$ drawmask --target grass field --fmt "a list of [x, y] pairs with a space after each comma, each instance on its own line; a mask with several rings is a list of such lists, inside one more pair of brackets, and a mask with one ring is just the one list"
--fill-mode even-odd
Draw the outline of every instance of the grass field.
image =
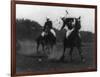
[[63, 52], [63, 45], [61, 43], [57, 43], [50, 55], [48, 57], [43, 54], [44, 53], [41, 49], [41, 48], [40, 46], [39, 50], [41, 54], [37, 54], [36, 51], [36, 43], [33, 41], [26, 40], [22, 41], [19, 41], [19, 44], [16, 51], [16, 70], [17, 74], [19, 72], [26, 72], [30, 70], [31, 71], [47, 71], [51, 69], [76, 69], [76, 68], [80, 69], [85, 68], [92, 67], [96, 66], [94, 64], [94, 57], [93, 59], [94, 53], [94, 48], [93, 43], [84, 43], [83, 47], [82, 48], [82, 52], [84, 57], [86, 61], [84, 63], [80, 61], [80, 57], [76, 48], [74, 49], [73, 54], [73, 60], [74, 61], [70, 62], [70, 58], [68, 54], [69, 53], [69, 49], [66, 49], [65, 57], [64, 61], [65, 59], [65, 62], [60, 62], [58, 61], [61, 56]]

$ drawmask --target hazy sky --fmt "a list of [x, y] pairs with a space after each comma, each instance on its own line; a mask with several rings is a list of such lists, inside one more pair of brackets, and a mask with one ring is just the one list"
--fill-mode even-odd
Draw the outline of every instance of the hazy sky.
[[53, 26], [58, 29], [60, 29], [62, 25], [62, 20], [61, 22], [60, 17], [65, 16], [66, 16], [66, 12], [65, 12], [67, 9], [68, 13], [68, 17], [77, 17], [81, 16], [81, 23], [82, 27], [81, 30], [89, 31], [94, 32], [94, 28], [95, 20], [94, 22], [95, 17], [94, 19], [95, 15], [94, 17], [95, 13], [95, 10], [93, 9], [83, 8], [79, 8], [65, 7], [51, 6], [45, 6], [33, 5], [29, 5], [17, 4], [16, 7], [16, 18], [20, 19], [22, 18], [34, 20], [38, 22], [43, 26], [46, 20], [46, 17], [49, 17], [53, 22]]

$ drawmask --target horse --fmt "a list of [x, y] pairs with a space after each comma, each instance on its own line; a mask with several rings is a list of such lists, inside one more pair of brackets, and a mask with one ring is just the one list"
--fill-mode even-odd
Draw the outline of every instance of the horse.
[[[42, 51], [43, 51], [48, 55], [51, 53], [49, 52], [52, 51], [54, 46], [56, 43], [56, 34], [54, 30], [55, 29], [52, 29], [48, 30], [50, 29], [46, 29], [42, 31], [40, 35], [36, 40], [37, 45], [36, 50], [37, 48], [37, 54], [38, 52], [39, 46], [42, 45]], [[50, 50], [50, 49], [51, 49], [51, 50]]]
[[78, 18], [61, 18], [63, 22], [63, 26], [62, 26], [61, 30], [65, 28], [66, 31], [65, 36], [63, 42], [63, 48], [64, 46], [63, 54], [60, 59], [60, 60], [64, 60], [64, 54], [66, 50], [66, 48], [70, 48], [70, 49], [69, 56], [70, 54], [70, 59], [72, 62], [72, 53], [75, 46], [78, 50], [81, 60], [81, 61], [85, 61], [84, 57], [83, 59], [82, 51], [82, 47], [81, 49], [82, 45], [82, 42], [81, 37], [79, 31], [80, 27], [81, 29], [80, 17]]

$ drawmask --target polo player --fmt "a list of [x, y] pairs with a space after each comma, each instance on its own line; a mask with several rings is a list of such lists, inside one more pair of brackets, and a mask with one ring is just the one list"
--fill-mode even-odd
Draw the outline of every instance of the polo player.
[[46, 23], [45, 21], [43, 32], [40, 34], [43, 36], [47, 35], [47, 32], [51, 32], [56, 38], [56, 34], [54, 30], [53, 31], [52, 22], [48, 17]]
[[48, 17], [47, 20], [44, 25], [44, 30], [48, 29], [48, 30], [52, 29], [52, 22]]

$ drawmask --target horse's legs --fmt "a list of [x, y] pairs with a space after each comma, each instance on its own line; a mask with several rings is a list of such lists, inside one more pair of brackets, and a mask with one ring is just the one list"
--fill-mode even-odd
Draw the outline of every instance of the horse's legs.
[[62, 55], [60, 59], [60, 60], [64, 60], [64, 56], [66, 49], [66, 45], [64, 43], [64, 50]]
[[71, 47], [69, 52], [70, 58], [71, 62], [72, 61], [72, 57], [73, 47]]
[[50, 49], [50, 54], [53, 52], [54, 46], [52, 43]]
[[42, 44], [42, 49], [43, 53], [45, 51], [44, 47], [44, 44]]
[[45, 52], [48, 57], [49, 51], [49, 45], [47, 43], [44, 47]]
[[48, 45], [48, 52], [47, 50], [48, 56], [50, 55], [52, 50], [52, 46], [50, 45]]
[[84, 63], [85, 60], [82, 54], [82, 48], [81, 47], [77, 47], [79, 52], [80, 58], [81, 56], [81, 61], [83, 61]]
[[36, 46], [37, 52], [38, 53], [39, 52], [38, 49], [40, 44], [39, 43], [38, 41], [37, 43], [37, 48]]

